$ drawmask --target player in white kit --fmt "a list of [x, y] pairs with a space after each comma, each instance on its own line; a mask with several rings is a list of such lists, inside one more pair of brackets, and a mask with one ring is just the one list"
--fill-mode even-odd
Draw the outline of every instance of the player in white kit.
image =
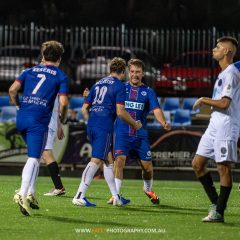
[[53, 147], [56, 137], [57, 136], [59, 140], [63, 139], [64, 138], [64, 134], [63, 129], [58, 116], [59, 102], [58, 97], [57, 97], [54, 102], [54, 106], [50, 122], [48, 128], [48, 133], [47, 140], [44, 151], [43, 150], [42, 158], [46, 164], [48, 168], [51, 177], [54, 184], [54, 188], [47, 193], [43, 194], [46, 196], [57, 196], [65, 194], [65, 189], [62, 183], [59, 171], [59, 168], [53, 154]]
[[[240, 124], [240, 62], [233, 63], [233, 58], [237, 52], [238, 43], [236, 39], [232, 37], [226, 36], [217, 40], [217, 46], [212, 50], [213, 57], [219, 64], [222, 70], [215, 83], [212, 98], [203, 97], [198, 99], [192, 108], [195, 109], [203, 104], [211, 106], [212, 112], [210, 121], [208, 127], [201, 139], [195, 156], [192, 162], [192, 165], [196, 175], [203, 186], [212, 204], [209, 210], [208, 216], [202, 219], [203, 222], [224, 222], [224, 213], [231, 190], [232, 185], [231, 162], [237, 162], [237, 142], [239, 134]], [[220, 179], [220, 191], [218, 195], [211, 176], [206, 167], [208, 158], [215, 160]]]

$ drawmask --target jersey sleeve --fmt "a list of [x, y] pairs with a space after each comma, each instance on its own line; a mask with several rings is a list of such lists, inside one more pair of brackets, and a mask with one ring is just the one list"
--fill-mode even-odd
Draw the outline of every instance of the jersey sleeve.
[[148, 91], [149, 95], [148, 93], [149, 99], [149, 111], [151, 111], [155, 109], [160, 108], [160, 106], [156, 95], [154, 91], [150, 88], [149, 89], [149, 93]]
[[94, 86], [90, 89], [90, 91], [88, 95], [84, 101], [84, 103], [89, 103], [91, 105], [93, 101], [94, 97], [95, 90], [93, 89], [95, 89]]
[[125, 105], [126, 94], [126, 90], [125, 85], [121, 82], [119, 82], [119, 83], [116, 90], [116, 103], [118, 104]]
[[23, 70], [25, 71], [21, 71], [23, 72], [17, 77], [16, 81], [20, 83], [22, 85], [23, 85], [26, 78], [26, 76], [27, 70]]
[[225, 83], [223, 87], [222, 96], [223, 97], [227, 97], [231, 99], [232, 99], [235, 93], [238, 88], [237, 87], [239, 83], [237, 82], [239, 81], [237, 76], [234, 74], [230, 72], [226, 74], [225, 79]]
[[67, 95], [69, 91], [68, 78], [69, 77], [65, 76], [64, 77], [60, 82], [59, 95]]

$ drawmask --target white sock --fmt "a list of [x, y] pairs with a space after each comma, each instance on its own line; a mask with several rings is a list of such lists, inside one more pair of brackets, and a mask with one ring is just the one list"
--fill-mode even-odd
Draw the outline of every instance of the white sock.
[[93, 178], [99, 167], [99, 165], [98, 165], [93, 162], [89, 162], [85, 169], [84, 170], [82, 176], [81, 182], [78, 189], [77, 194], [76, 192], [75, 198], [83, 198], [85, 197], [85, 193], [89, 186]]
[[118, 193], [116, 187], [114, 176], [113, 168], [113, 164], [109, 164], [109, 165], [104, 164], [103, 169], [104, 176], [109, 188], [111, 192], [112, 196], [117, 197]]
[[36, 158], [28, 158], [28, 159], [23, 169], [22, 174], [22, 179], [20, 192], [19, 192], [21, 196], [26, 197], [30, 186], [31, 180], [33, 180], [35, 182], [36, 179], [37, 169], [39, 165], [38, 159]]
[[153, 179], [148, 180], [144, 180], [143, 178], [144, 187], [144, 191], [148, 192], [152, 191]]
[[39, 163], [38, 166], [36, 169], [36, 173], [34, 173], [35, 177], [36, 178], [32, 177], [31, 179], [30, 184], [28, 191], [28, 194], [31, 194], [35, 196], [36, 187], [36, 183], [39, 171]]
[[122, 180], [118, 178], [115, 178], [115, 182], [118, 195], [119, 194], [120, 194], [122, 182]]

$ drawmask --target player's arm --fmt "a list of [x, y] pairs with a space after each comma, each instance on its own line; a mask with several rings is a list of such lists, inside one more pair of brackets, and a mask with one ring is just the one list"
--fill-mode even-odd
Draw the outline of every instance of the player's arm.
[[118, 104], [116, 104], [117, 115], [120, 119], [124, 121], [128, 124], [133, 128], [136, 130], [140, 129], [142, 126], [141, 122], [139, 121], [135, 121], [125, 109], [124, 105]]
[[171, 126], [170, 123], [167, 122], [163, 112], [160, 108], [155, 108], [153, 111], [155, 117], [158, 121], [163, 127], [166, 130], [171, 130]]
[[86, 122], [88, 122], [89, 116], [89, 105], [91, 105], [87, 102], [86, 101], [83, 105], [81, 111], [82, 109], [82, 113], [84, 118]]
[[59, 95], [59, 114], [60, 122], [62, 123], [66, 123], [67, 118], [68, 102], [68, 97], [65, 95]]
[[224, 110], [228, 109], [229, 106], [231, 102], [231, 99], [227, 97], [222, 97], [224, 98], [218, 99], [218, 100], [205, 97], [202, 97], [200, 98], [195, 102], [193, 106], [193, 110], [195, 110], [203, 104], [210, 106], [214, 108], [218, 108]]
[[19, 91], [21, 87], [21, 83], [17, 81], [16, 81], [10, 86], [9, 90], [10, 102], [16, 106], [18, 109], [19, 107], [19, 102], [18, 91]]

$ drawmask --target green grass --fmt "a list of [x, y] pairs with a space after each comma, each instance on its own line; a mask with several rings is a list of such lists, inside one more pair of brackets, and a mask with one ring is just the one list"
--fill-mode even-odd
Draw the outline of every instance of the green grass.
[[[80, 179], [72, 178], [63, 178], [64, 184], [67, 190], [67, 195], [60, 197], [44, 197], [43, 193], [47, 191], [52, 187], [50, 178], [46, 177], [39, 177], [37, 189], [37, 197], [40, 204], [40, 210], [34, 210], [31, 217], [26, 217], [21, 214], [18, 207], [13, 201], [14, 190], [18, 188], [20, 183], [20, 177], [6, 176], [0, 176], [0, 181], [1, 185], [0, 192], [0, 239], [8, 240], [9, 239], [58, 239], [126, 239], [142, 239], [146, 240], [163, 239], [175, 240], [180, 239], [200, 239], [209, 240], [213, 239], [230, 240], [235, 240], [240, 238], [240, 192], [237, 191], [237, 184], [234, 185], [225, 215], [225, 223], [202, 223], [201, 218], [206, 216], [209, 203], [207, 198], [198, 182], [162, 181], [154, 181], [154, 188], [161, 197], [161, 202], [160, 206], [154, 206], [142, 191], [142, 181], [138, 180], [125, 180], [123, 186], [123, 195], [131, 200], [131, 204], [124, 207], [116, 207], [105, 204], [110, 195], [108, 189], [104, 180], [94, 180], [91, 185], [87, 193], [88, 199], [92, 202], [98, 205], [94, 208], [78, 207], [73, 205], [71, 201], [78, 187]], [[109, 229], [113, 231], [137, 231], [145, 231], [146, 228], [159, 230], [159, 233], [111, 233], [107, 232]], [[86, 229], [92, 233], [80, 233], [75, 231], [84, 231]]]

